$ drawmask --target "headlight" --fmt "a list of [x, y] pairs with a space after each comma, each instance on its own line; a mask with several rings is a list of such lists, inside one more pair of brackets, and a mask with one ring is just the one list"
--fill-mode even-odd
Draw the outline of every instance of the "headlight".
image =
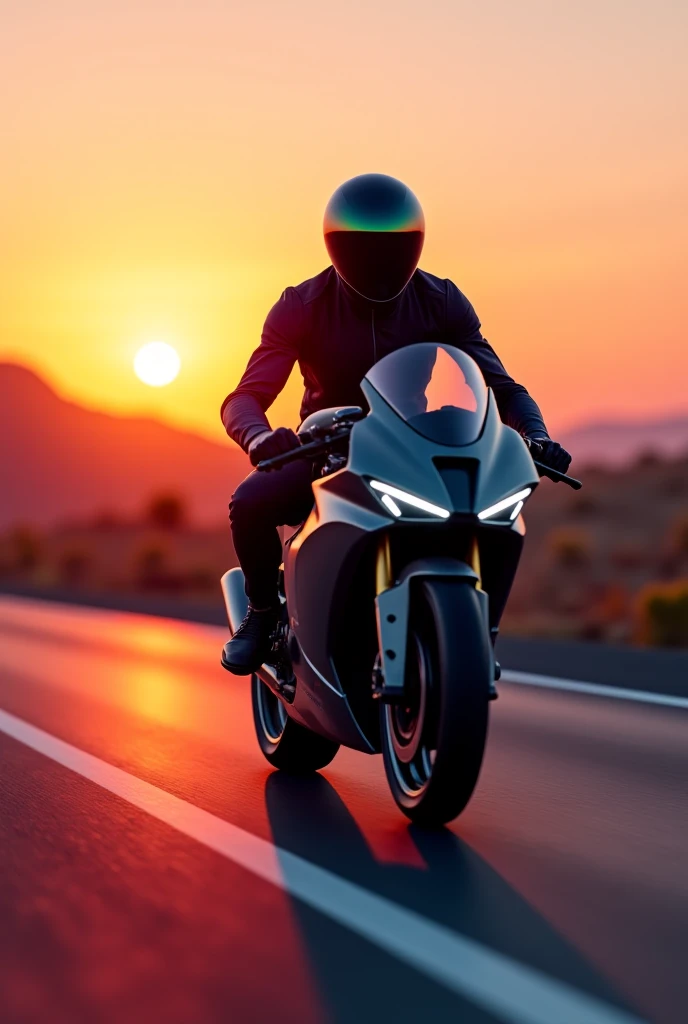
[[370, 487], [381, 493], [381, 502], [396, 518], [403, 514], [397, 502], [419, 509], [444, 520], [450, 516], [450, 511], [429, 502], [424, 499], [377, 480], [370, 480]]
[[478, 519], [483, 520], [494, 518], [505, 520], [507, 511], [509, 511], [508, 519], [513, 520], [518, 516], [527, 498], [532, 493], [532, 488], [528, 487], [508, 497], [478, 513]]

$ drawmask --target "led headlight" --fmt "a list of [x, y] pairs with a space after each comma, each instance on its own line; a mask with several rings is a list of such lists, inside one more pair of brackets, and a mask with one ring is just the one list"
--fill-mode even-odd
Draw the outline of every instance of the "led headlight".
[[403, 512], [398, 503], [404, 504], [421, 510], [442, 519], [450, 518], [450, 511], [393, 486], [371, 479], [370, 484], [371, 488], [381, 493], [381, 503], [396, 517], [402, 516]]
[[512, 520], [516, 519], [523, 507], [525, 501], [532, 491], [532, 488], [528, 487], [508, 497], [478, 513], [478, 517], [481, 521], [493, 518], [503, 520], [508, 519]]

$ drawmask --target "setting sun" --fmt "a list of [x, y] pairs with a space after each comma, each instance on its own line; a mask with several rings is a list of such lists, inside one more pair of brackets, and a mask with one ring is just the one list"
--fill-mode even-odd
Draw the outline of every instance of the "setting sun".
[[172, 382], [178, 375], [181, 363], [179, 355], [173, 347], [164, 342], [152, 342], [139, 349], [134, 359], [134, 370], [138, 378], [147, 385], [155, 387], [162, 387]]

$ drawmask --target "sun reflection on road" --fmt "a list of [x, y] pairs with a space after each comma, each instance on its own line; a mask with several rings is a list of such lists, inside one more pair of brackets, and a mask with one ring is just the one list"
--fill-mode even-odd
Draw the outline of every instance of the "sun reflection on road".
[[163, 655], [168, 658], [177, 658], [181, 656], [195, 656], [198, 652], [198, 638], [187, 634], [184, 628], [184, 624], [161, 620], [157, 622], [153, 620], [149, 622], [139, 619], [127, 623], [125, 635], [121, 638], [128, 649], [142, 654]]
[[153, 664], [141, 664], [128, 674], [128, 703], [132, 710], [162, 723], [180, 724], [183, 719], [184, 692], [173, 672]]

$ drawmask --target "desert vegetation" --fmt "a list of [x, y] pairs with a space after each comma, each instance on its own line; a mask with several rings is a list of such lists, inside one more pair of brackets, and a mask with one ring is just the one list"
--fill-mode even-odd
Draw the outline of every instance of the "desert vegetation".
[[618, 469], [574, 467], [585, 486], [579, 493], [543, 480], [526, 509], [527, 533], [522, 564], [503, 625], [506, 632], [667, 646], [688, 646], [688, 457], [668, 460], [647, 453], [630, 466]]
[[[688, 457], [667, 460], [648, 455], [621, 469], [575, 467], [586, 485], [580, 493], [544, 480], [526, 507], [527, 535], [522, 563], [503, 624], [504, 633], [575, 638], [623, 643], [688, 647]], [[219, 521], [216, 527], [202, 528], [195, 524], [183, 494], [168, 489], [151, 494], [135, 516], [126, 516], [114, 509], [102, 508], [86, 521], [66, 522], [43, 532], [28, 523], [17, 524], [0, 535], [0, 584], [91, 592], [159, 595], [216, 605], [220, 599], [218, 581], [223, 571], [237, 563], [227, 522]]]
[[84, 592], [162, 594], [209, 602], [217, 600], [219, 593], [218, 581], [221, 574], [236, 563], [228, 526], [220, 522], [216, 528], [200, 527], [191, 522], [183, 495], [166, 491], [153, 494], [135, 517], [126, 517], [115, 510], [101, 509], [90, 520], [63, 523], [48, 531], [41, 531], [27, 524], [20, 524], [0, 534], [0, 583], [52, 589], [71, 589]]

